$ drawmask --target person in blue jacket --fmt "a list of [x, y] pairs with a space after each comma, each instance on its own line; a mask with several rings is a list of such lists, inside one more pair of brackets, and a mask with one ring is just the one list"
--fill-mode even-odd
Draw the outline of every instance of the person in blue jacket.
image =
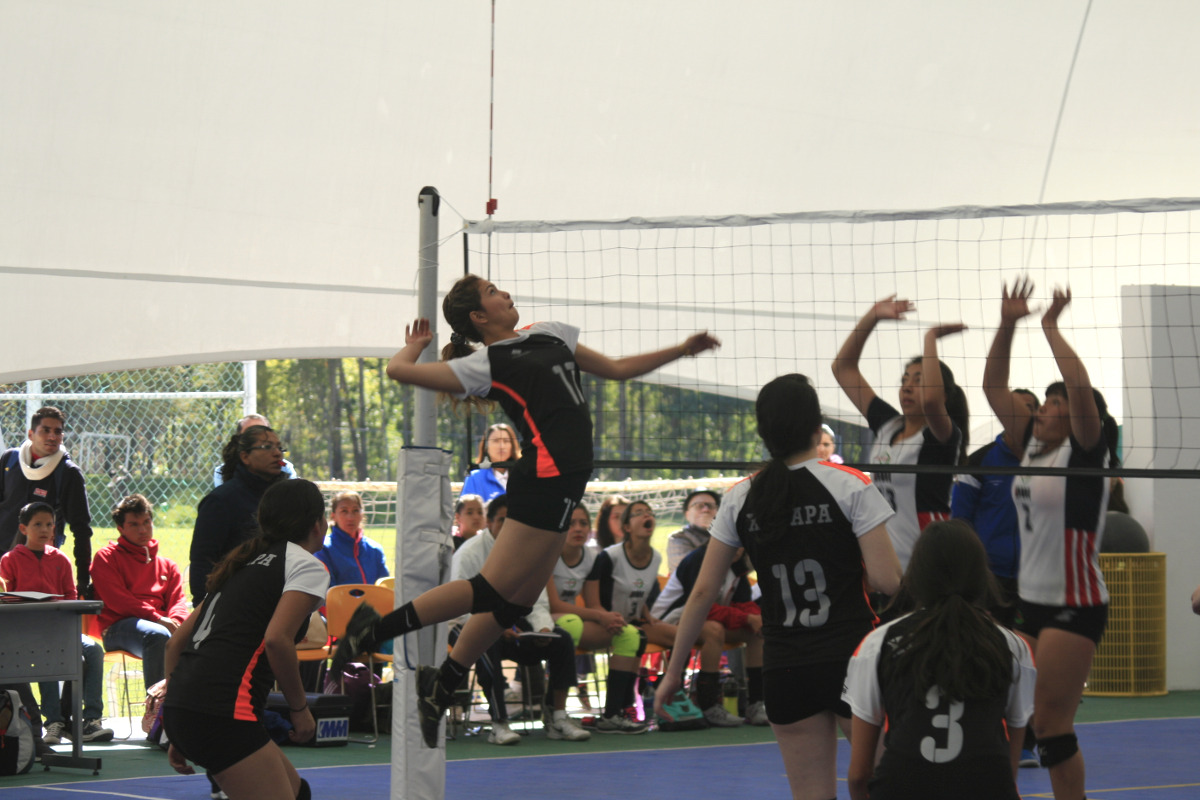
[[461, 495], [475, 494], [481, 497], [485, 506], [494, 497], [507, 492], [508, 476], [508, 466], [520, 459], [521, 451], [516, 433], [511, 426], [505, 423], [497, 423], [489, 426], [479, 445], [478, 460], [480, 467], [469, 474], [463, 485]]
[[325, 536], [323, 546], [315, 555], [328, 569], [331, 586], [347, 584], [373, 584], [380, 578], [391, 575], [386, 565], [384, 550], [380, 544], [366, 536], [362, 526], [364, 511], [362, 498], [356, 491], [344, 491], [333, 495], [331, 516], [334, 523]]

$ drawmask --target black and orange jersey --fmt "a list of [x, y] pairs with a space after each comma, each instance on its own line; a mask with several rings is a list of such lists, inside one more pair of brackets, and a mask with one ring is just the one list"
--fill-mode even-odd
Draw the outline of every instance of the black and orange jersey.
[[866, 475], [849, 467], [813, 459], [790, 466], [788, 500], [792, 512], [783, 531], [763, 531], [747, 501], [752, 478], [735, 485], [725, 496], [710, 532], [712, 537], [732, 547], [744, 546], [757, 572], [764, 633], [764, 669], [844, 661], [877, 621], [867, 597], [866, 574], [858, 538], [885, 523], [894, 513]]
[[[265, 633], [284, 592], [297, 591], [313, 596], [313, 611], [323, 604], [329, 581], [324, 565], [300, 546], [289, 542], [278, 542], [235, 572], [220, 589], [206, 597], [192, 632], [170, 677], [166, 705], [246, 721], [257, 721], [274, 678], [265, 650]], [[307, 626], [307, 619], [297, 634], [297, 641], [303, 639]]]
[[465, 389], [460, 397], [479, 396], [498, 402], [512, 421], [522, 440], [522, 456], [514, 469], [528, 475], [544, 478], [592, 470], [593, 464], [591, 418], [584, 396], [574, 355], [580, 329], [563, 323], [539, 322], [519, 331], [517, 336], [479, 349], [470, 355], [447, 362]]

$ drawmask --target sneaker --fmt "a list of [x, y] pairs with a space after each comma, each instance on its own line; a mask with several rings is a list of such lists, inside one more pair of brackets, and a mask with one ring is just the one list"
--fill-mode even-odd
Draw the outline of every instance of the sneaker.
[[228, 795], [222, 790], [218, 790], [216, 791], [210, 792], [210, 796], [211, 800], [229, 800]]
[[709, 725], [715, 727], [725, 727], [729, 728], [743, 726], [743, 720], [727, 711], [722, 704], [719, 703], [703, 711], [704, 716]]
[[493, 721], [491, 724], [491, 730], [488, 736], [488, 743], [504, 746], [509, 745], [514, 745], [520, 742], [520, 735], [512, 730], [507, 722]]
[[746, 717], [746, 721], [749, 725], [756, 726], [765, 726], [770, 725], [765, 708], [765, 703], [762, 701], [758, 701], [748, 706]]
[[1040, 767], [1040, 760], [1038, 755], [1035, 750], [1029, 749], [1022, 749], [1019, 761], [1019, 766], [1023, 768], [1036, 768]]
[[432, 749], [437, 748], [439, 728], [446, 710], [453, 702], [453, 694], [444, 690], [439, 680], [439, 669], [431, 666], [419, 666], [417, 675], [418, 711], [423, 739], [428, 747]]
[[595, 723], [595, 731], [602, 734], [620, 734], [633, 735], [646, 733], [648, 729], [647, 724], [631, 721], [621, 715], [599, 717]]
[[114, 731], [103, 726], [101, 720], [97, 719], [89, 719], [84, 722], [82, 729], [82, 742], [106, 742], [111, 741], [114, 737]]
[[578, 725], [571, 717], [562, 712], [554, 712], [553, 717], [545, 722], [544, 727], [549, 740], [586, 741], [590, 739], [591, 734]]
[[46, 724], [42, 740], [47, 745], [57, 745], [61, 743], [66, 733], [66, 725], [62, 722], [51, 722]]
[[374, 624], [382, 617], [365, 601], [357, 607], [348, 621], [345, 635], [338, 640], [337, 647], [331, 662], [331, 672], [335, 675], [342, 675], [345, 664], [351, 661], [360, 654], [366, 652], [375, 652], [376, 646], [373, 635]]

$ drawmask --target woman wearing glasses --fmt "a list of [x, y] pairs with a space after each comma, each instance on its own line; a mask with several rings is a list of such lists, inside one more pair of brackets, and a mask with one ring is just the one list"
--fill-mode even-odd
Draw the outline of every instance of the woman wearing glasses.
[[719, 495], [715, 492], [701, 488], [693, 491], [686, 496], [683, 503], [685, 526], [668, 537], [667, 548], [668, 574], [674, 573], [678, 565], [686, 555], [707, 543], [710, 535], [709, 530], [720, 504]]
[[520, 459], [521, 453], [516, 434], [512, 427], [504, 422], [490, 425], [480, 443], [478, 457], [480, 468], [473, 471], [467, 477], [460, 496], [477, 495], [481, 497], [484, 505], [496, 496], [507, 492], [509, 472], [507, 466]]
[[284, 478], [282, 470], [286, 449], [273, 429], [263, 425], [254, 425], [230, 437], [223, 449], [221, 472], [223, 483], [208, 493], [199, 503], [190, 551], [190, 584], [194, 605], [199, 605], [206, 593], [205, 586], [212, 567], [234, 548], [255, 535], [257, 528], [255, 517], [259, 502], [269, 486]]

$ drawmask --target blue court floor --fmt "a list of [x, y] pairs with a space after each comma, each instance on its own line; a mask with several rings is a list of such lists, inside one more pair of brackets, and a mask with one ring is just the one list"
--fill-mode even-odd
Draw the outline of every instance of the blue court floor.
[[[577, 800], [635, 800], [639, 798], [787, 798], [789, 794], [779, 751], [773, 743], [658, 749], [650, 737], [638, 737], [646, 746], [637, 750], [522, 756], [517, 748], [502, 750], [504, 756], [448, 761], [446, 800], [526, 800], [567, 797]], [[1193, 800], [1200, 797], [1200, 717], [1079, 723], [1079, 739], [1086, 759], [1088, 797], [1127, 800]], [[5, 787], [0, 778], [0, 800], [200, 800], [208, 797], [208, 782], [201, 776], [166, 776], [107, 779], [103, 775], [84, 781]], [[314, 800], [389, 798], [390, 765], [381, 763], [301, 768], [300, 773], [312, 784]], [[1024, 798], [1052, 798], [1047, 772], [1039, 769], [1021, 769], [1018, 788]], [[849, 757], [849, 744], [839, 741], [838, 773], [844, 777]], [[838, 798], [849, 798], [844, 780], [839, 781]]]

